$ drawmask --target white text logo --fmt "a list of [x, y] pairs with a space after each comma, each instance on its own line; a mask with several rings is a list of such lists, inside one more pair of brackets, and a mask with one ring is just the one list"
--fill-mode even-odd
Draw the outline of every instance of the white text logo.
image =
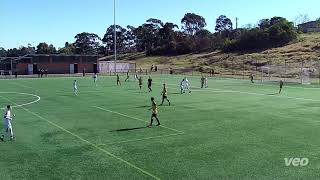
[[296, 167], [301, 166], [307, 166], [309, 163], [309, 159], [307, 158], [284, 158], [285, 164], [287, 166], [292, 166]]

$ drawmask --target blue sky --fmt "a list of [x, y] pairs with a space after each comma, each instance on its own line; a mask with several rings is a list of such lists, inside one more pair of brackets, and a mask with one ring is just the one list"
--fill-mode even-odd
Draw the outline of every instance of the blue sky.
[[[18, 47], [29, 43], [35, 46], [40, 42], [46, 42], [57, 47], [62, 47], [66, 41], [73, 42], [76, 34], [82, 32], [90, 32], [95, 33], [102, 37], [107, 29], [113, 22], [113, 0], [0, 0], [0, 47], [9, 48]], [[117, 0], [117, 24], [124, 26], [129, 24], [135, 26], [141, 25], [149, 18], [158, 18], [165, 22], [174, 22], [180, 26], [180, 21], [184, 14], [188, 12], [193, 12], [204, 17], [208, 24], [206, 28], [212, 31], [214, 30], [215, 20], [219, 15], [223, 14], [233, 20], [238, 17], [240, 27], [248, 23], [255, 24], [262, 18], [269, 18], [273, 16], [281, 16], [293, 21], [298, 14], [308, 14], [311, 20], [320, 17], [320, 12], [318, 9], [320, 6], [320, 0], [265, 0], [181, 0]]]

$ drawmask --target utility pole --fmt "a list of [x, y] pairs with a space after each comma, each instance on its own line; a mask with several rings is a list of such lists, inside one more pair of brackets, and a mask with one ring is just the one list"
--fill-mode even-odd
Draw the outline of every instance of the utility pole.
[[116, 46], [117, 41], [116, 26], [116, 0], [114, 0], [114, 71], [116, 76], [117, 70], [117, 44]]
[[239, 18], [237, 16], [235, 20], [236, 20], [236, 29], [238, 29], [238, 22]]

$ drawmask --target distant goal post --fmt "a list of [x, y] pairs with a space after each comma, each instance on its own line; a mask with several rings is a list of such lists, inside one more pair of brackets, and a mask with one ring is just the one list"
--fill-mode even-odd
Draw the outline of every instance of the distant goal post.
[[262, 66], [261, 68], [260, 66], [261, 77], [261, 81], [263, 82], [267, 82], [278, 81], [282, 80], [286, 82], [292, 83], [296, 83], [306, 85], [310, 85], [311, 83], [310, 77], [311, 71], [309, 68], [288, 68], [281, 66]]
[[306, 85], [310, 85], [311, 83], [310, 78], [311, 70], [307, 68], [302, 68], [301, 73], [301, 84]]
[[99, 61], [98, 66], [99, 73], [104, 74], [111, 74], [115, 72], [120, 73], [121, 73], [132, 72], [130, 73], [136, 72], [136, 63], [126, 62], [117, 61], [116, 63], [113, 61]]

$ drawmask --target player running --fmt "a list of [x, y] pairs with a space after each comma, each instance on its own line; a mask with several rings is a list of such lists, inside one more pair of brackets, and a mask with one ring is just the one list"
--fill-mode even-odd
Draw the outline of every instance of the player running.
[[150, 129], [152, 126], [153, 122], [153, 118], [155, 118], [158, 124], [156, 125], [159, 126], [160, 126], [160, 122], [158, 116], [158, 110], [157, 105], [154, 98], [153, 97], [151, 98], [152, 106], [150, 110], [152, 110], [151, 121], [149, 125], [148, 126]]
[[140, 76], [139, 79], [139, 85], [140, 91], [142, 89], [143, 79], [142, 81], [142, 76]]
[[129, 81], [130, 76], [129, 75], [129, 70], [126, 75], [127, 75], [126, 80], [125, 78], [125, 82]]
[[252, 74], [251, 73], [250, 78], [252, 84], [254, 83], [253, 79], [254, 81], [254, 74]]
[[150, 76], [149, 77], [148, 82], [148, 86], [149, 92], [152, 92], [152, 80]]
[[96, 73], [93, 75], [93, 78], [95, 86], [97, 86], [97, 79], [98, 77]]
[[74, 80], [73, 85], [73, 92], [76, 97], [78, 94], [77, 81], [78, 80]]
[[4, 118], [4, 123], [5, 131], [0, 138], [1, 141], [4, 141], [5, 136], [5, 132], [10, 134], [10, 140], [14, 140], [14, 136], [11, 122], [13, 117], [14, 117], [14, 113], [13, 115], [11, 109], [10, 105], [7, 105], [7, 107], [5, 111]]
[[160, 105], [162, 106], [164, 102], [164, 100], [167, 100], [169, 104], [170, 107], [171, 103], [169, 99], [168, 98], [168, 92], [166, 88], [166, 84], [163, 84], [163, 90], [161, 94], [162, 96], [162, 103]]
[[279, 94], [281, 93], [284, 83], [281, 79], [279, 85], [280, 85]]
[[120, 85], [121, 87], [121, 84], [119, 75], [117, 73], [117, 86], [119, 86]]

